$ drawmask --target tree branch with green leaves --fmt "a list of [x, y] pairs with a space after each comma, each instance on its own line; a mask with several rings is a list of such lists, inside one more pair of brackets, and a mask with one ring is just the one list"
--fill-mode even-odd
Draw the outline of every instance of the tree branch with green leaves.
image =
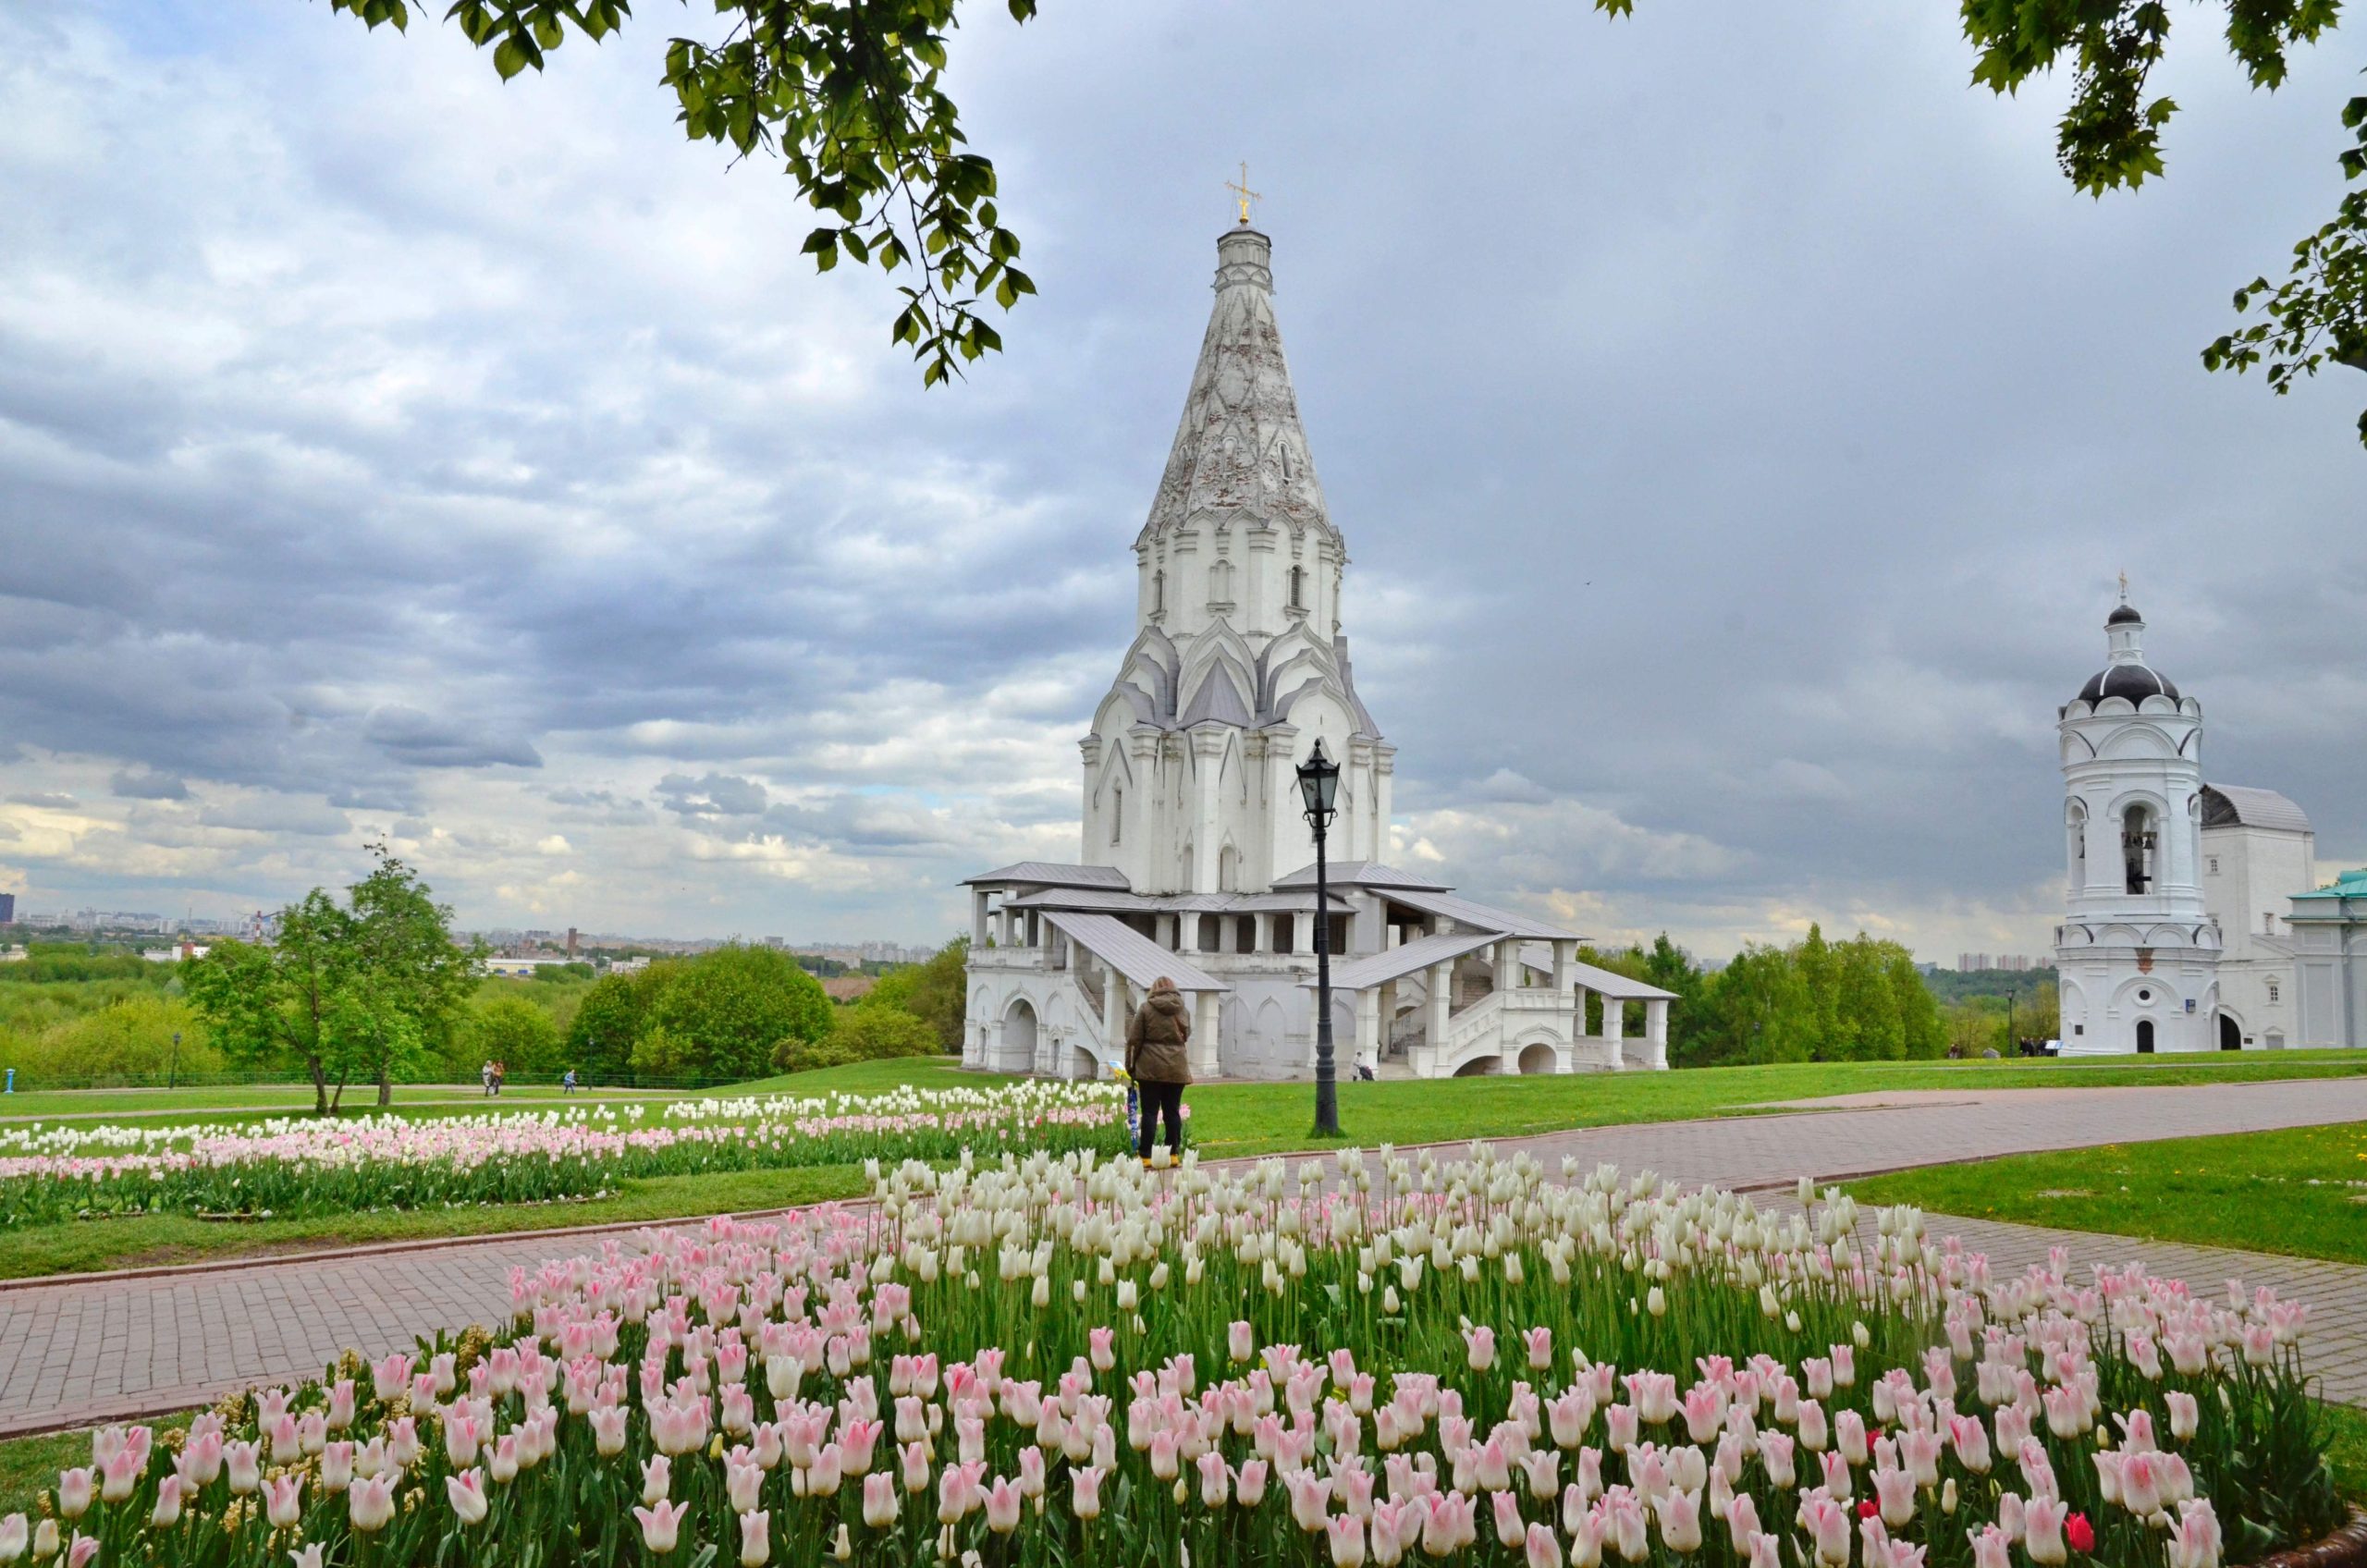
[[[803, 250], [826, 273], [843, 257], [902, 276], [890, 340], [910, 347], [926, 385], [942, 383], [1002, 342], [983, 313], [988, 301], [1006, 312], [1036, 287], [1018, 264], [1021, 239], [1000, 222], [992, 161], [969, 150], [957, 106], [942, 87], [958, 0], [713, 0], [725, 27], [719, 39], [673, 38], [668, 47], [663, 81], [674, 92], [685, 134], [726, 147], [734, 162], [757, 157], [779, 162], [804, 201], [826, 219], [807, 236]], [[491, 58], [505, 81], [530, 68], [539, 72], [572, 32], [598, 43], [631, 18], [630, 0], [454, 0], [445, 16]], [[328, 0], [332, 10], [351, 14], [372, 28], [407, 29], [411, 10], [406, 0]], [[1035, 16], [1036, 0], [1003, 0], [1014, 22]]]

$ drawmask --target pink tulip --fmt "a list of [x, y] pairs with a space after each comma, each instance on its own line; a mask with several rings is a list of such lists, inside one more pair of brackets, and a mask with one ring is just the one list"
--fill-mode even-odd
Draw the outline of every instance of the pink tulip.
[[2069, 1511], [2067, 1504], [2057, 1500], [2033, 1496], [2023, 1507], [2023, 1545], [2030, 1561], [2040, 1568], [2057, 1568], [2068, 1560], [2063, 1531]]
[[895, 1522], [899, 1513], [894, 1488], [894, 1477], [887, 1472], [883, 1471], [865, 1476], [863, 1491], [863, 1517], [866, 1526], [876, 1529], [884, 1528]]
[[1515, 1494], [1500, 1490], [1490, 1493], [1491, 1510], [1498, 1541], [1503, 1548], [1518, 1550], [1522, 1545], [1527, 1528]]
[[2199, 1426], [2199, 1406], [2195, 1395], [2187, 1392], [2172, 1391], [2165, 1395], [2170, 1416], [2170, 1426], [2173, 1439], [2183, 1442], [2195, 1437]]
[[473, 1525], [486, 1518], [489, 1508], [483, 1473], [475, 1468], [446, 1478], [448, 1500], [453, 1513], [462, 1525]]
[[67, 1568], [84, 1568], [98, 1553], [102, 1543], [97, 1538], [77, 1534], [70, 1544], [67, 1556]]
[[644, 1545], [651, 1552], [662, 1555], [672, 1552], [678, 1544], [680, 1525], [688, 1509], [689, 1503], [660, 1501], [652, 1507], [635, 1507], [632, 1512], [640, 1523]]
[[644, 1480], [641, 1498], [645, 1504], [656, 1504], [670, 1495], [670, 1460], [662, 1453], [643, 1462]]
[[1261, 1504], [1267, 1488], [1269, 1477], [1269, 1464], [1264, 1459], [1244, 1459], [1240, 1465], [1235, 1479], [1235, 1497], [1242, 1507], [1254, 1509]]
[[926, 1491], [930, 1484], [931, 1474], [930, 1451], [924, 1442], [912, 1442], [901, 1451], [903, 1488], [908, 1492], [916, 1494]]
[[1700, 1495], [1698, 1491], [1672, 1489], [1658, 1497], [1655, 1501], [1663, 1543], [1670, 1550], [1687, 1555], [1699, 1548], [1703, 1539], [1699, 1521]]
[[2011, 1540], [2005, 1531], [1993, 1524], [1967, 1533], [1972, 1548], [1974, 1568], [2011, 1568]]
[[[182, 1480], [177, 1475], [165, 1477], [160, 1482], [149, 1523], [153, 1527], [167, 1527], [178, 1522], [181, 1510]], [[7, 1552], [0, 1549], [0, 1560], [6, 1560]]]
[[743, 1513], [739, 1518], [740, 1531], [739, 1562], [742, 1568], [761, 1568], [770, 1558], [769, 1513], [764, 1511]]
[[1725, 1517], [1733, 1550], [1737, 1557], [1748, 1557], [1753, 1539], [1761, 1533], [1761, 1525], [1754, 1496], [1748, 1491], [1734, 1496], [1728, 1503]]
[[1007, 1477], [994, 1477], [985, 1495], [986, 1522], [990, 1532], [1000, 1535], [1008, 1535], [1016, 1529], [1020, 1519], [1023, 1495], [1016, 1485]]
[[293, 1568], [324, 1568], [324, 1548], [319, 1542], [307, 1544], [300, 1549], [292, 1550], [288, 1553]]
[[1255, 1341], [1253, 1326], [1245, 1319], [1230, 1323], [1228, 1330], [1228, 1349], [1231, 1359], [1236, 1363], [1247, 1363], [1255, 1356]]
[[1367, 1558], [1366, 1540], [1363, 1520], [1349, 1514], [1343, 1514], [1329, 1521], [1326, 1526], [1332, 1568], [1361, 1568]]
[[1483, 1373], [1491, 1369], [1495, 1357], [1495, 1335], [1492, 1328], [1484, 1325], [1465, 1328], [1462, 1332], [1466, 1343], [1466, 1363], [1471, 1370]]
[[30, 1547], [30, 1528], [27, 1515], [18, 1511], [0, 1519], [0, 1562], [14, 1562], [25, 1556]]
[[372, 1534], [385, 1527], [395, 1516], [394, 1488], [399, 1473], [390, 1470], [365, 1480], [359, 1480], [348, 1489], [349, 1518], [353, 1529], [363, 1534]]
[[1872, 1477], [1880, 1513], [1886, 1525], [1895, 1529], [1904, 1527], [1915, 1515], [1915, 1476], [1904, 1470], [1876, 1468]]
[[1536, 1371], [1544, 1371], [1551, 1368], [1552, 1358], [1551, 1328], [1539, 1326], [1523, 1331], [1529, 1368]]
[[1799, 1525], [1811, 1537], [1818, 1561], [1831, 1568], [1845, 1568], [1851, 1557], [1851, 1536], [1849, 1513], [1843, 1504], [1820, 1489], [1809, 1493], [1799, 1506]]
[[2223, 1531], [2209, 1500], [2190, 1500], [2180, 1503], [2179, 1517], [2170, 1525], [2169, 1568], [2218, 1568], [2224, 1545]]
[[87, 1467], [77, 1467], [61, 1471], [56, 1490], [57, 1513], [68, 1520], [77, 1519], [88, 1511], [94, 1498], [95, 1483], [92, 1470]]
[[265, 1513], [268, 1522], [276, 1527], [293, 1526], [301, 1517], [300, 1493], [303, 1480], [302, 1474], [288, 1474], [269, 1478], [264, 1484]]
[[1100, 1488], [1107, 1472], [1098, 1467], [1085, 1467], [1073, 1471], [1073, 1512], [1078, 1519], [1088, 1522], [1098, 1519], [1101, 1513]]

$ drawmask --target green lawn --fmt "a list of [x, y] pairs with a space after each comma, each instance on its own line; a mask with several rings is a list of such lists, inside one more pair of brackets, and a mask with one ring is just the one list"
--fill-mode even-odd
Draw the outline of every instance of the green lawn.
[[610, 1197], [574, 1203], [381, 1211], [310, 1219], [214, 1222], [181, 1215], [150, 1215], [32, 1227], [9, 1231], [0, 1252], [0, 1278], [25, 1278], [61, 1273], [147, 1267], [431, 1237], [481, 1236], [548, 1228], [702, 1218], [710, 1214], [779, 1208], [861, 1194], [867, 1190], [860, 1166], [822, 1166], [779, 1170], [660, 1177], [628, 1181]]
[[[309, 1084], [284, 1084], [153, 1089], [50, 1090], [0, 1096], [0, 1122], [65, 1117], [129, 1121], [219, 1113], [282, 1115], [311, 1112], [316, 1101]], [[575, 1103], [592, 1099], [654, 1102], [687, 1096], [677, 1091], [587, 1090], [568, 1097], [555, 1085], [509, 1084], [498, 1098], [488, 1098], [476, 1084], [396, 1084], [391, 1109], [401, 1112], [430, 1106], [466, 1110], [510, 1108], [521, 1102]], [[342, 1114], [369, 1114], [377, 1110], [374, 1087], [347, 1089], [340, 1109]]]
[[[2142, 1063], [2106, 1061], [1858, 1062], [1698, 1069], [1666, 1072], [1349, 1083], [1339, 1084], [1340, 1118], [1346, 1140], [1366, 1145], [1525, 1135], [1571, 1128], [1763, 1112], [1780, 1101], [1878, 1091], [2196, 1084], [2293, 1078], [2367, 1075], [2367, 1053], [2327, 1052]], [[1308, 1147], [1312, 1109], [1310, 1084], [1198, 1084], [1186, 1092], [1191, 1139], [1210, 1158], [1270, 1153]]]
[[2172, 1140], [2030, 1155], [1906, 1171], [1853, 1184], [1853, 1191], [1864, 1204], [1913, 1204], [1935, 1213], [2367, 1264], [2367, 1121], [2268, 1133]]

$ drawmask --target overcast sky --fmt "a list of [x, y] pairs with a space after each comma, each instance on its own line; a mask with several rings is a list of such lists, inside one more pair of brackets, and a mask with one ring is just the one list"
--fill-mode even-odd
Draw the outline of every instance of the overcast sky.
[[1574, 0], [1464, 6], [1272, 0], [1054, 0], [1024, 29], [973, 0], [954, 81], [1039, 289], [966, 386], [927, 393], [886, 334], [894, 297], [876, 272], [811, 273], [786, 178], [681, 141], [657, 72], [668, 32], [712, 18], [649, 0], [620, 36], [507, 85], [446, 26], [375, 34], [300, 0], [0, 0], [0, 883], [21, 905], [230, 914], [354, 878], [367, 837], [391, 834], [469, 925], [935, 940], [963, 923], [959, 877], [1017, 857], [1077, 857], [1077, 741], [1132, 632], [1132, 557], [1204, 327], [1225, 178], [1245, 158], [1276, 251], [1279, 310], [1318, 472], [1353, 557], [1344, 610], [1364, 697], [1400, 752], [1396, 859], [1483, 898], [1560, 913], [1608, 940], [1666, 931], [1700, 951], [1861, 927], [1951, 963], [1959, 949], [2042, 951], [2060, 891], [2054, 711], [2101, 663], [2115, 573], [2128, 570], [2156, 664], [2205, 704], [2207, 777], [2288, 792], [2313, 816], [2325, 870], [2367, 860], [2367, 466], [2352, 432], [2367, 378], [2343, 370], [2287, 398], [2198, 367], [2231, 293], [2332, 212], [2355, 47], [2309, 55], [2279, 94], [2252, 94], [2192, 8], [2159, 83], [2178, 101], [2165, 184], [2097, 203], [2068, 190], [2052, 157], [2059, 81], [2005, 102], [1966, 87], [1971, 57], [1942, 0], [1646, 1], [1621, 24]]

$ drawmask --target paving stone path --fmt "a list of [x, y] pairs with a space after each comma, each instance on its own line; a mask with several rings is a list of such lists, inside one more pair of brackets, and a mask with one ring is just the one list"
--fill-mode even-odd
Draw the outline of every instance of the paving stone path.
[[[348, 1346], [377, 1356], [427, 1333], [507, 1319], [509, 1269], [597, 1246], [599, 1238], [543, 1235], [324, 1258], [288, 1258], [231, 1268], [109, 1280], [0, 1287], [0, 1437], [168, 1413], [254, 1382], [314, 1376]], [[1588, 1129], [1505, 1142], [1546, 1158], [1651, 1169], [1674, 1181], [1750, 1189], [1789, 1185], [1802, 1174], [1826, 1180], [2010, 1153], [2367, 1120], [2367, 1078], [2194, 1087], [1927, 1092], [1745, 1118]], [[2330, 1397], [2367, 1404], [2367, 1268], [1949, 1219], [1934, 1225], [1989, 1253], [1999, 1268], [2020, 1269], [2063, 1242], [2079, 1263], [2142, 1261], [2216, 1295], [2229, 1276], [2269, 1286], [2312, 1304], [2312, 1358]]]

